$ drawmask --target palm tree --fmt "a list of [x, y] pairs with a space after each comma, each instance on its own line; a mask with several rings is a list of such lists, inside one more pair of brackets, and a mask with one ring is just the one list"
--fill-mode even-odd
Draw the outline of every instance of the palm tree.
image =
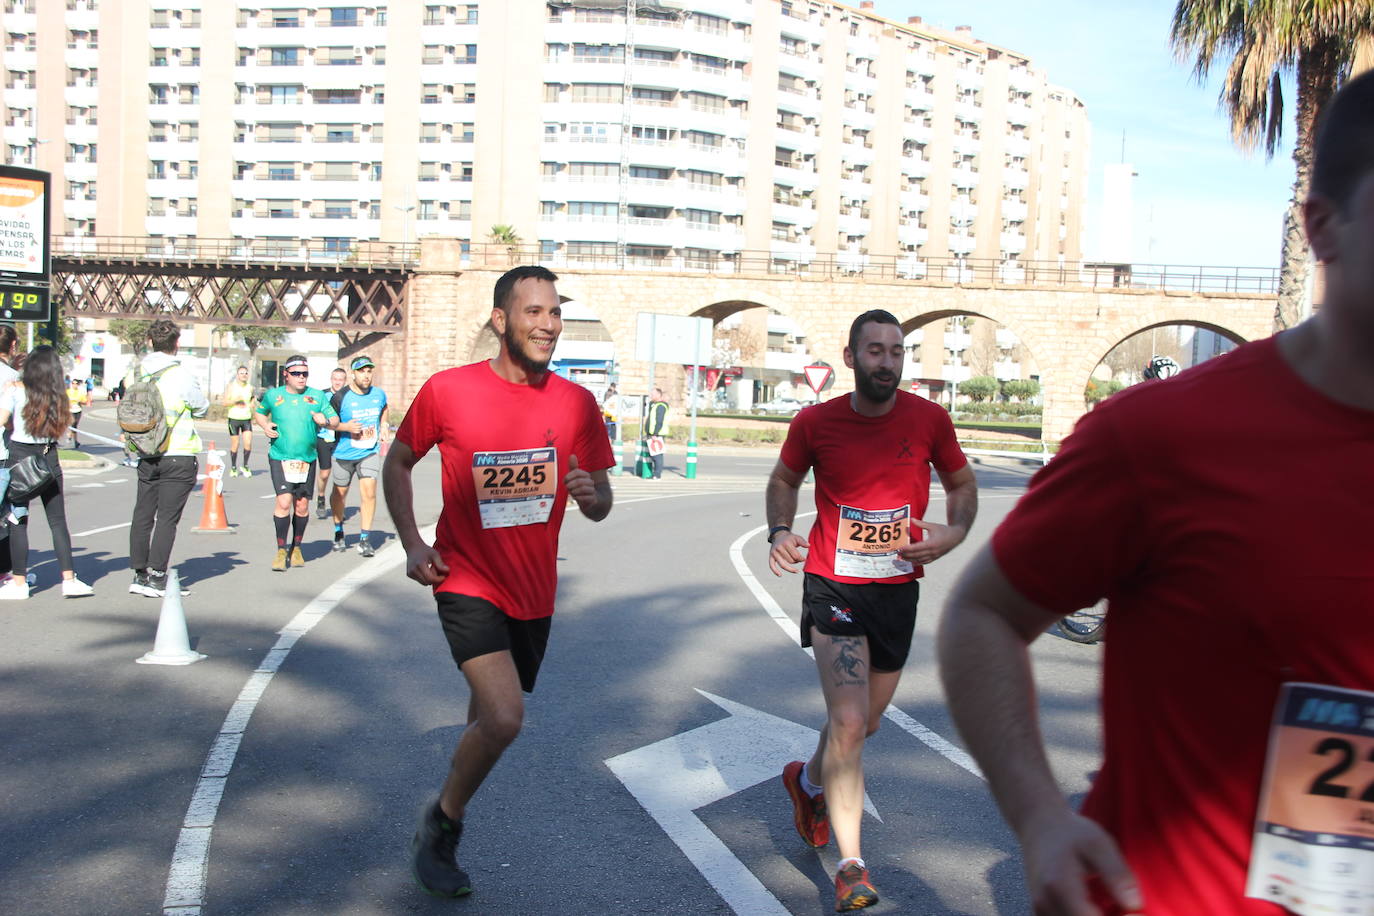
[[1283, 134], [1284, 104], [1281, 76], [1296, 74], [1296, 98], [1293, 193], [1285, 218], [1278, 299], [1275, 315], [1275, 330], [1291, 327], [1300, 320], [1310, 262], [1302, 227], [1301, 206], [1309, 191], [1316, 126], [1320, 112], [1350, 74], [1357, 47], [1374, 35], [1374, 3], [1369, 0], [1178, 0], [1171, 29], [1171, 42], [1180, 59], [1192, 58], [1197, 79], [1205, 78], [1216, 57], [1231, 55], [1219, 100], [1230, 117], [1233, 139], [1243, 150], [1253, 150], [1262, 140], [1266, 155], [1272, 157]]

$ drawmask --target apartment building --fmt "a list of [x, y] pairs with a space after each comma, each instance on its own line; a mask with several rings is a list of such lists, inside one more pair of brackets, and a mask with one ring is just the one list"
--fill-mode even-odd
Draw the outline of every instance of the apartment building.
[[823, 0], [539, 0], [303, 6], [299, 0], [2, 0], [5, 161], [53, 171], [55, 224], [63, 235], [257, 240], [262, 248], [289, 254], [305, 239], [315, 251], [348, 253], [358, 240], [412, 241], [427, 234], [485, 241], [492, 225], [506, 224], [554, 264], [627, 256], [639, 265], [692, 268], [753, 254], [802, 263], [825, 257], [858, 272], [875, 256], [897, 256], [903, 274], [958, 277], [968, 258], [994, 264], [1012, 281], [1025, 261], [1078, 261], [1089, 131], [1083, 104], [1014, 51], [982, 43], [964, 28], [948, 32]]

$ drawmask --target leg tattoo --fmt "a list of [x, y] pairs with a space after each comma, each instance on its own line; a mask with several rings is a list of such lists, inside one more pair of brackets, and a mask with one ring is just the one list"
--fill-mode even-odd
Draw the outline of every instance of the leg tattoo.
[[832, 643], [838, 648], [838, 653], [831, 665], [836, 678], [836, 686], [861, 685], [868, 683], [865, 671], [866, 663], [858, 654], [863, 641], [857, 637], [832, 637]]

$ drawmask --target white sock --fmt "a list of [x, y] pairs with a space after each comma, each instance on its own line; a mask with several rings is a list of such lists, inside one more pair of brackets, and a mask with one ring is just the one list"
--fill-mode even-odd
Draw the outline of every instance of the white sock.
[[844, 858], [839, 862], [838, 869], [842, 870], [850, 864], [856, 864], [860, 869], [865, 869], [866, 865], [863, 859], [856, 857]]
[[799, 783], [808, 796], [813, 798], [823, 792], [823, 787], [812, 782], [809, 776], [809, 769], [810, 761], [806, 761], [800, 774]]

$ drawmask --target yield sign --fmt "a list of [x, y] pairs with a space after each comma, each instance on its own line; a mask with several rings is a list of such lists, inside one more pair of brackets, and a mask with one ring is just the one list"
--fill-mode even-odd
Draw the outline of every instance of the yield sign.
[[833, 369], [827, 364], [822, 362], [804, 367], [804, 373], [808, 384], [815, 393], [819, 394], [831, 381], [833, 377]]

